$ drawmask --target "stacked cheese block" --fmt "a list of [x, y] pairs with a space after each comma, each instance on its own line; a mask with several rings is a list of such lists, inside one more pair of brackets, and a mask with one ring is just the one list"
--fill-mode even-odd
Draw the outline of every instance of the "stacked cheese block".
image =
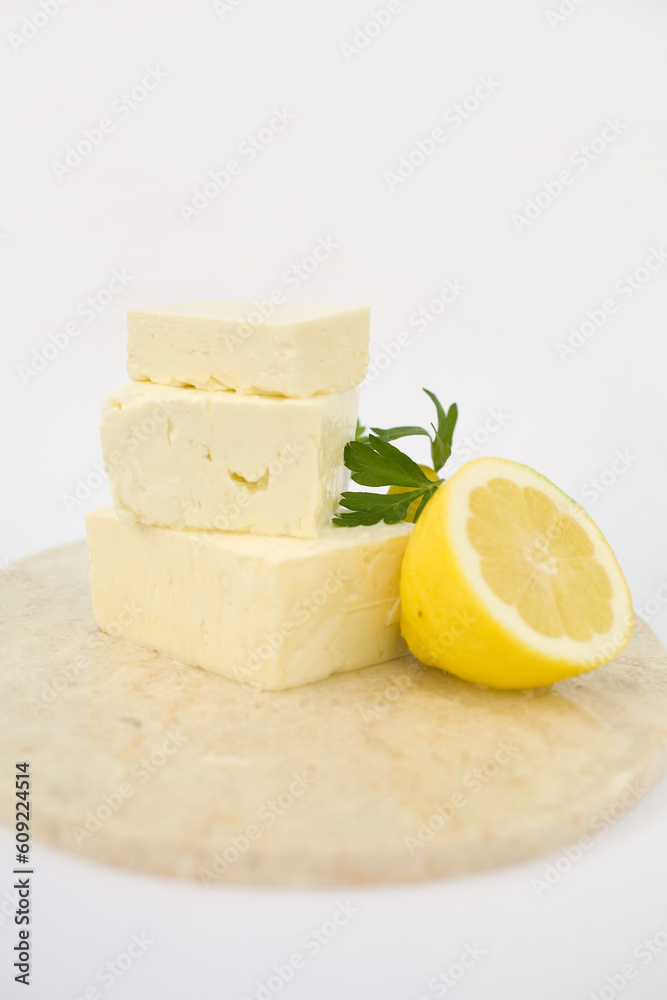
[[343, 528], [330, 523], [347, 480], [342, 451], [355, 432], [359, 388], [368, 367], [369, 310], [331, 307], [208, 302], [128, 313], [128, 371], [133, 381], [106, 398], [100, 431], [115, 507], [87, 515], [94, 616], [101, 630], [222, 675], [265, 689], [288, 688], [404, 654], [398, 619], [400, 565], [410, 528], [407, 524]]

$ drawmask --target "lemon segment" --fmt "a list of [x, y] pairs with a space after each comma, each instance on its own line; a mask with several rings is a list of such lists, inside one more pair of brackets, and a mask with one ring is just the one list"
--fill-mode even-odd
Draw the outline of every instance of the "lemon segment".
[[587, 512], [543, 476], [526, 466], [503, 459], [480, 458], [460, 468], [429, 500], [409, 540], [401, 571], [402, 632], [412, 653], [424, 663], [442, 668], [470, 681], [498, 688], [530, 688], [546, 685], [600, 666], [623, 651], [634, 629], [630, 592], [611, 548]]
[[[413, 523], [417, 510], [422, 498], [418, 498], [409, 505], [407, 511], [405, 521]], [[419, 468], [426, 476], [431, 481], [436, 481], [439, 477], [438, 473], [428, 466], [420, 464]], [[394, 494], [413, 491], [414, 487], [394, 486], [390, 486], [387, 492], [389, 494]]]

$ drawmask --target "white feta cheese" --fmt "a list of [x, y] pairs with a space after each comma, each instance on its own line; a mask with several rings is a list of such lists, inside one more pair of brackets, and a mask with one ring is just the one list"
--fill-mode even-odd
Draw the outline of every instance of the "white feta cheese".
[[236, 389], [251, 393], [301, 397], [341, 391], [359, 385], [366, 376], [369, 360], [370, 308], [322, 305], [231, 302], [199, 302], [188, 305], [171, 305], [128, 312], [128, 373], [133, 380], [148, 380], [169, 386], [191, 386], [203, 389]]
[[399, 587], [400, 565], [412, 525], [406, 523], [352, 528], [329, 527], [315, 540], [264, 537], [215, 532], [179, 531], [123, 522], [112, 509], [92, 511], [86, 518], [91, 563], [90, 580], [95, 620], [102, 631], [264, 690], [289, 688], [406, 654], [407, 650], [399, 632]]
[[354, 438], [359, 389], [304, 399], [248, 395], [232, 392], [209, 392], [133, 382], [110, 394], [105, 401], [101, 429], [103, 452], [115, 504], [124, 517], [163, 527], [213, 529], [261, 534], [315, 537], [330, 521], [349, 478], [342, 462], [345, 443]]

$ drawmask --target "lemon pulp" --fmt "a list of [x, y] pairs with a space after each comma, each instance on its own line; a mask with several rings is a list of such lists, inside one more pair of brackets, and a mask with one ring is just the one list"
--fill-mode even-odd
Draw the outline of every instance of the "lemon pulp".
[[408, 543], [401, 576], [402, 630], [412, 652], [429, 665], [438, 666], [467, 679], [492, 686], [509, 688], [541, 686], [592, 669], [617, 655], [629, 641], [633, 623], [629, 591], [612, 550], [586, 511], [531, 468], [501, 459], [479, 459], [463, 467], [440, 487], [423, 512]]

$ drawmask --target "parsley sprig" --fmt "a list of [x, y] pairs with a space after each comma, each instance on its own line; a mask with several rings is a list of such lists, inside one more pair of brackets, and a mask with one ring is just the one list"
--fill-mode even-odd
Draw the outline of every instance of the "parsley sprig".
[[414, 520], [418, 519], [428, 501], [444, 480], [440, 478], [433, 481], [428, 478], [417, 463], [389, 442], [408, 436], [427, 436], [430, 441], [433, 469], [437, 474], [451, 455], [453, 434], [459, 411], [455, 402], [447, 411], [432, 391], [424, 390], [436, 407], [437, 423], [431, 423], [432, 432], [420, 426], [407, 425], [383, 429], [374, 427], [366, 434], [366, 428], [357, 421], [356, 439], [346, 445], [344, 453], [345, 464], [350, 471], [352, 480], [361, 485], [377, 487], [384, 486], [401, 486], [409, 491], [394, 494], [361, 492], [346, 492], [341, 495], [340, 505], [348, 509], [334, 517], [333, 523], [340, 526], [370, 525], [378, 522], [395, 523], [405, 520], [410, 504], [420, 499]]

